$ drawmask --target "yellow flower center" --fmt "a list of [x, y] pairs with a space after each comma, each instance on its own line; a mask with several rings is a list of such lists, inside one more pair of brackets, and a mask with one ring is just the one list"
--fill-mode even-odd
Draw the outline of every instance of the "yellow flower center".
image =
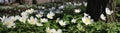
[[52, 16], [48, 15], [48, 18], [52, 18]]
[[8, 26], [9, 25], [11, 25], [10, 21], [8, 21], [4, 24]]
[[55, 33], [60, 33], [56, 31]]
[[31, 23], [34, 24], [35, 20], [33, 19], [32, 18]]
[[86, 23], [90, 22], [90, 19], [88, 18], [87, 17], [85, 21]]
[[48, 30], [47, 29], [47, 33], [50, 33], [52, 31]]

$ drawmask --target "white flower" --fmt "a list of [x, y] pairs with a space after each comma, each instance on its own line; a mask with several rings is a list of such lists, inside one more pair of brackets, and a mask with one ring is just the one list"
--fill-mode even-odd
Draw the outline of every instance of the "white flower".
[[3, 17], [0, 17], [2, 23], [6, 18], [9, 18], [6, 16], [2, 16]]
[[56, 32], [56, 29], [51, 29], [51, 32], [54, 33]]
[[20, 19], [20, 17], [21, 16], [17, 15], [15, 16], [16, 20]]
[[28, 17], [28, 13], [26, 12], [22, 12], [21, 15], [23, 17], [19, 17], [19, 21], [24, 22], [22, 23], [26, 23], [26, 21]]
[[72, 23], [76, 23], [77, 19], [74, 19], [74, 17], [71, 21]]
[[39, 18], [43, 16], [43, 14], [38, 13], [40, 14], [36, 14], [36, 18], [37, 17]]
[[40, 22], [46, 23], [44, 22], [48, 22], [48, 19], [44, 18], [40, 20], [42, 21]]
[[11, 16], [9, 17], [15, 21], [21, 18], [19, 17], [21, 16], [16, 15], [18, 16]]
[[62, 30], [61, 29], [55, 30], [57, 29], [51, 29], [51, 32], [54, 33], [62, 33]]
[[28, 16], [28, 13], [24, 12], [23, 13], [22, 11], [21, 16]]
[[14, 26], [15, 26], [14, 20], [11, 19], [11, 18], [7, 18], [3, 21], [3, 25], [4, 25], [8, 28], [10, 28]]
[[62, 9], [66, 6], [63, 5], [57, 8]]
[[61, 29], [55, 30], [57, 29], [50, 29], [48, 26], [46, 29], [46, 33], [62, 33], [62, 30]]
[[43, 26], [43, 24], [38, 22], [37, 21], [36, 26]]
[[26, 10], [25, 12], [30, 13], [28, 14], [32, 14], [34, 11], [35, 10], [31, 8], [31, 9]]
[[106, 20], [106, 18], [103, 13], [102, 15], [101, 13], [100, 17], [102, 20]]
[[62, 20], [60, 20], [59, 23], [61, 26], [65, 26], [66, 24], [66, 22]]
[[53, 33], [62, 33], [62, 31], [63, 30], [59, 29], [58, 30]]
[[33, 18], [32, 15], [29, 20], [28, 18], [28, 23], [34, 25], [38, 22], [37, 18]]
[[84, 17], [89, 16], [87, 13], [84, 13]]
[[106, 8], [106, 14], [111, 15], [113, 13], [113, 9], [112, 11], [108, 8]]
[[82, 18], [83, 23], [85, 23], [87, 25], [92, 23], [93, 21], [93, 19], [89, 19], [92, 17], [88, 16], [86, 18], [86, 16]]
[[87, 2], [83, 2], [83, 5], [86, 6], [87, 6]]
[[26, 21], [28, 17], [23, 16], [25, 17], [20, 17], [19, 21], [24, 22], [22, 23], [26, 23]]
[[47, 14], [47, 18], [52, 19], [53, 19], [53, 17], [55, 14], [54, 13], [50, 11], [51, 12]]
[[74, 12], [76, 13], [80, 13], [82, 11], [79, 9], [75, 9]]
[[46, 29], [46, 33], [52, 33], [50, 28], [48, 26]]
[[15, 21], [17, 20], [14, 16], [10, 16], [11, 19]]

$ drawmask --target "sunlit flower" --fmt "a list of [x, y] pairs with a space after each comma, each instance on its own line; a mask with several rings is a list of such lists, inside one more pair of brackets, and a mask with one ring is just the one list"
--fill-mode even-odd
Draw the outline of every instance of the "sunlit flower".
[[87, 25], [92, 23], [93, 22], [93, 18], [92, 20], [90, 16], [86, 16], [82, 18], [83, 23], [85, 23]]
[[21, 16], [19, 20], [20, 21], [24, 23], [26, 23], [26, 21], [28, 17], [28, 13], [26, 12], [22, 12], [21, 14], [22, 18]]
[[51, 32], [54, 33], [62, 33], [62, 30], [61, 29], [55, 30], [57, 29], [51, 29]]
[[60, 20], [59, 23], [61, 26], [65, 26], [66, 24], [66, 22], [62, 20]]
[[21, 16], [17, 15], [15, 16], [16, 20], [20, 19], [20, 17]]
[[24, 22], [22, 23], [26, 23], [26, 21], [28, 17], [23, 16], [25, 17], [20, 17], [19, 21]]
[[53, 19], [53, 17], [55, 14], [54, 13], [50, 11], [51, 12], [47, 14], [47, 18], [52, 19]]
[[39, 22], [38, 23], [37, 21], [36, 26], [43, 26], [43, 24]]
[[35, 10], [31, 8], [31, 9], [26, 10], [25, 12], [30, 13], [28, 14], [32, 14], [34, 11]]
[[106, 14], [111, 15], [113, 12], [113, 10], [111, 10], [108, 8], [106, 8]]
[[3, 17], [0, 17], [2, 23], [6, 18], [9, 18], [6, 16], [2, 16]]
[[23, 12], [22, 11], [21, 16], [28, 16], [28, 13], [27, 12]]
[[36, 18], [37, 17], [39, 18], [43, 16], [43, 14], [38, 13], [40, 14], [36, 14]]
[[56, 29], [51, 29], [51, 32], [54, 33], [56, 32]]
[[18, 16], [11, 16], [9, 17], [15, 21], [21, 18], [19, 17], [21, 16], [16, 15]]
[[46, 29], [46, 33], [62, 33], [62, 30], [61, 29], [55, 30], [57, 29], [50, 29], [48, 26]]
[[46, 33], [52, 33], [51, 29], [48, 27], [46, 29]]
[[62, 33], [62, 31], [63, 30], [59, 29], [58, 30], [53, 33]]
[[9, 17], [15, 21], [18, 20], [13, 16], [11, 16]]
[[7, 18], [3, 21], [3, 25], [4, 25], [8, 28], [10, 28], [14, 26], [15, 26], [14, 20], [11, 19], [11, 18]]
[[106, 16], [105, 18], [104, 14], [101, 14], [100, 18], [103, 20], [106, 20]]
[[77, 19], [74, 19], [74, 17], [71, 21], [72, 23], [76, 23]]
[[32, 15], [29, 20], [28, 18], [28, 23], [34, 25], [38, 22], [37, 18], [33, 18]]
[[48, 22], [48, 19], [44, 18], [43, 19], [42, 17], [41, 22], [46, 23], [44, 22]]
[[82, 11], [79, 9], [75, 9], [74, 12], [76, 13], [80, 13]]

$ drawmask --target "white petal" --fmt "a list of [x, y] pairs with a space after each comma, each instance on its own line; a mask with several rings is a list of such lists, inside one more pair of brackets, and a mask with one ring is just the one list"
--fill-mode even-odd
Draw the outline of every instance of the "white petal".
[[51, 32], [54, 33], [57, 31], [55, 29], [51, 29]]
[[84, 17], [86, 16], [90, 16], [86, 13], [84, 13]]
[[43, 26], [43, 24], [41, 23], [36, 23], [37, 26]]
[[74, 12], [76, 13], [80, 13], [82, 11], [78, 9], [75, 9]]
[[105, 10], [106, 14], [111, 15], [113, 12], [113, 10], [111, 10], [108, 8], [106, 8], [106, 12]]
[[62, 31], [63, 30], [59, 29], [55, 32], [58, 33], [62, 33]]
[[67, 23], [62, 20], [60, 20], [59, 23], [61, 26], [65, 26], [66, 24]]
[[105, 18], [104, 14], [101, 14], [100, 18], [103, 20], [106, 20], [106, 16]]
[[76, 23], [76, 19], [73, 18], [71, 21], [72, 23]]
[[41, 21], [43, 23], [48, 22], [48, 19], [44, 18], [42, 18]]

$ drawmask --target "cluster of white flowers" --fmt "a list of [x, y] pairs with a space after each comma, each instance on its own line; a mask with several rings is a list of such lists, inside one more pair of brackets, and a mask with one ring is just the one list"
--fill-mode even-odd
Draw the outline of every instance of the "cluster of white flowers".
[[28, 19], [28, 16], [28, 15], [33, 13], [34, 11], [34, 9], [29, 9], [27, 10], [26, 11], [21, 13], [21, 16], [18, 15], [14, 16], [8, 16], [10, 17], [6, 16], [0, 17], [0, 19], [3, 24], [4, 25], [8, 28], [10, 28], [15, 27], [15, 23], [13, 23], [17, 20], [19, 20], [19, 21], [24, 23], [24, 25], [27, 21], [27, 19], [29, 24], [40, 26], [43, 26], [42, 23], [39, 23], [37, 18], [30, 17], [30, 19]]
[[[35, 11], [35, 10], [31, 8], [32, 9], [29, 9], [21, 13], [20, 15], [12, 16], [7, 17], [7, 16], [0, 17], [0, 19], [3, 24], [4, 25], [8, 28], [16, 27], [15, 26], [15, 21], [17, 20], [25, 24], [27, 23], [31, 25], [42, 26], [44, 25], [42, 24], [49, 22], [49, 18], [50, 20], [53, 19], [54, 19], [55, 13], [52, 11], [51, 11], [48, 13], [46, 14], [48, 15], [44, 15], [44, 13], [42, 12], [39, 13], [34, 16], [36, 17], [30, 16], [29, 15], [34, 13]], [[83, 23], [85, 23], [87, 25], [92, 23], [93, 21], [90, 16], [89, 16], [86, 14], [84, 14], [84, 17], [82, 19]], [[57, 29], [51, 29], [48, 27], [47, 26], [46, 31], [48, 33], [62, 33], [62, 30], [61, 29], [55, 30]], [[68, 24], [66, 22], [68, 21], [62, 20], [59, 19], [61, 18], [57, 18], [56, 20], [56, 24], [57, 23], [61, 26], [65, 26]], [[73, 18], [73, 20], [72, 18], [70, 22], [73, 23], [77, 23], [77, 19]], [[76, 13], [80, 13], [81, 11], [81, 9], [74, 9], [75, 14]], [[80, 3], [76, 4], [78, 3], [74, 3], [74, 5], [79, 6], [83, 4]], [[63, 5], [57, 8], [62, 9], [65, 7], [65, 6], [66, 5]], [[52, 7], [53, 8], [49, 10], [52, 10], [56, 8]], [[66, 3], [69, 4], [71, 4], [71, 2]], [[42, 9], [45, 9], [45, 7], [42, 7]], [[87, 5], [85, 2], [85, 7]], [[48, 18], [44, 18], [44, 16], [46, 17]], [[103, 18], [103, 15], [102, 16]]]
[[62, 30], [61, 29], [55, 30], [57, 29], [50, 29], [48, 26], [46, 29], [46, 33], [62, 33]]
[[80, 6], [82, 5], [87, 6], [87, 2], [78, 3], [74, 2], [66, 2], [66, 5], [69, 5]]
[[[111, 10], [108, 8], [106, 8], [105, 11], [107, 15], [111, 15], [113, 12], [113, 10]], [[106, 16], [103, 14], [101, 14], [100, 17], [102, 20], [106, 21]]]
[[48, 19], [46, 18], [42, 18], [41, 21], [43, 23], [48, 22]]

